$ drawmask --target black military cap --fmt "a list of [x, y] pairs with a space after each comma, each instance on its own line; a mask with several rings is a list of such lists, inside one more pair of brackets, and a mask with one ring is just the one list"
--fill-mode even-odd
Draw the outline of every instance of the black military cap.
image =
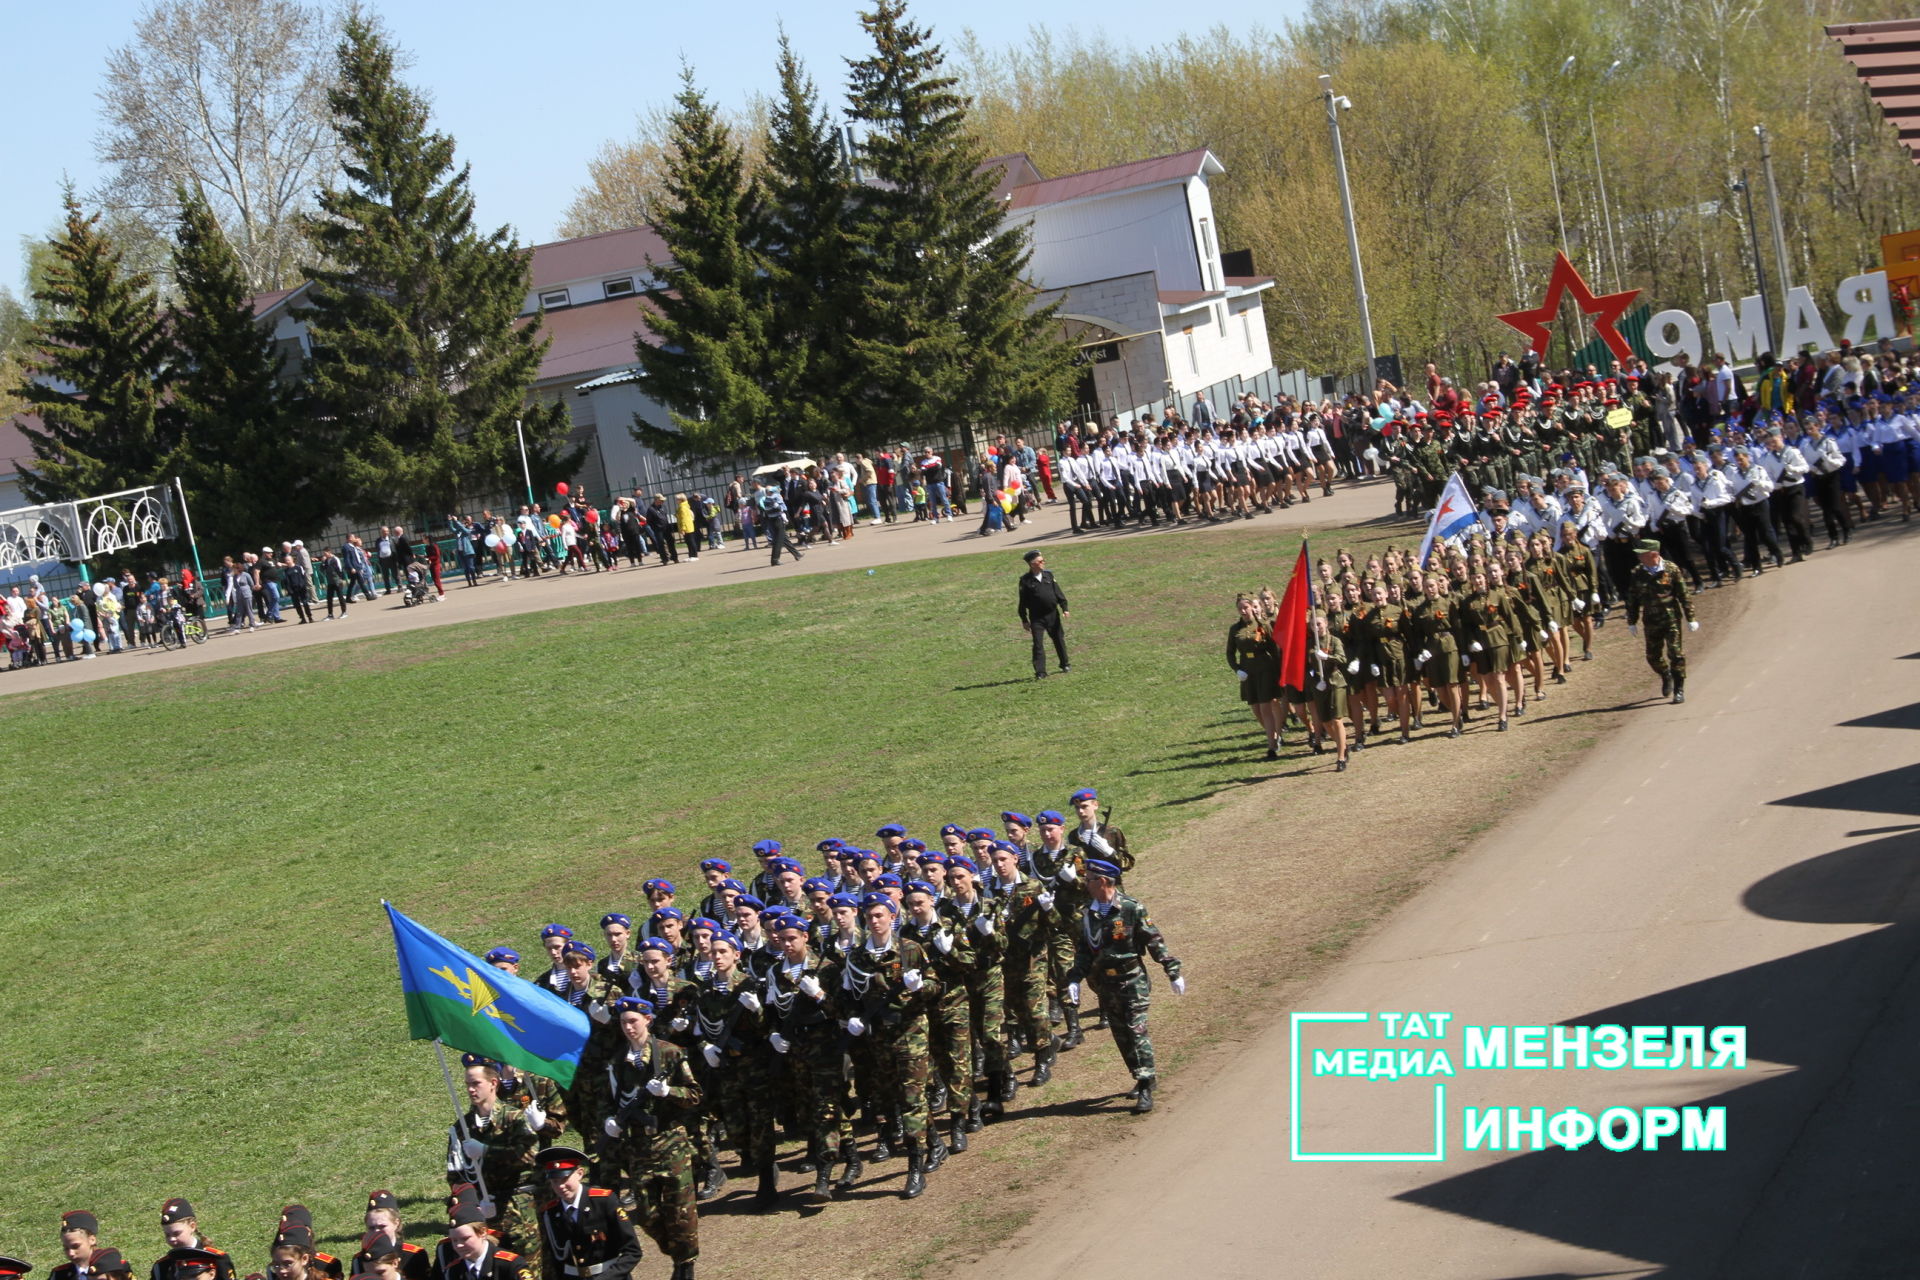
[[0, 1277], [11, 1277], [24, 1275], [33, 1270], [33, 1265], [21, 1259], [5, 1255], [0, 1255]]
[[393, 1191], [385, 1189], [379, 1189], [370, 1193], [366, 1207], [368, 1211], [383, 1210], [398, 1211], [398, 1201]]
[[61, 1231], [83, 1231], [98, 1236], [99, 1228], [96, 1216], [90, 1211], [80, 1210], [66, 1211], [61, 1216]]
[[216, 1270], [221, 1255], [205, 1249], [181, 1247], [170, 1250], [166, 1256], [167, 1260], [172, 1262], [177, 1273], [201, 1270]]
[[107, 1248], [95, 1250], [87, 1264], [90, 1273], [109, 1275], [131, 1275], [131, 1266], [117, 1249]]
[[450, 1225], [454, 1227], [465, 1225], [486, 1225], [487, 1217], [475, 1203], [461, 1203], [454, 1208], [450, 1215]]
[[314, 1248], [314, 1234], [309, 1226], [292, 1223], [283, 1223], [273, 1239], [272, 1248], [291, 1248], [311, 1253]]
[[311, 1211], [303, 1204], [293, 1203], [283, 1207], [280, 1214], [280, 1223], [281, 1227], [292, 1226], [302, 1226], [311, 1230], [313, 1223]]

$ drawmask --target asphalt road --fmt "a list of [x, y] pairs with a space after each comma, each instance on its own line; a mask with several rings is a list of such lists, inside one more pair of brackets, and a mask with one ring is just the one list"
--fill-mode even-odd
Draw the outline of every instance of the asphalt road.
[[[1913, 1046], [1920, 1041], [1920, 646], [1911, 526], [1879, 524], [1845, 550], [1740, 586], [1745, 608], [1694, 666], [1685, 706], [1650, 703], [1615, 710], [1633, 722], [1466, 853], [1293, 1006], [1307, 1011], [1447, 1011], [1455, 1017], [1441, 1046], [1459, 1066], [1462, 1025], [1745, 1025], [1751, 1054], [1746, 1070], [1467, 1071], [1448, 1081], [1445, 1162], [1309, 1163], [1290, 1159], [1288, 1008], [1206, 1085], [1184, 1088], [1095, 1169], [1060, 1178], [1029, 1228], [966, 1273], [974, 1277], [1196, 1274], [1220, 1277], [1913, 1276], [1920, 1265]], [[1462, 1107], [1680, 1107], [1726, 1107], [1724, 1152], [1561, 1150], [1464, 1153]], [[1416, 1151], [1432, 1145], [1433, 1081], [1308, 1079], [1302, 1085], [1306, 1150]], [[1360, 1040], [1350, 1028], [1307, 1027], [1305, 1047], [1384, 1046], [1375, 1022]]]

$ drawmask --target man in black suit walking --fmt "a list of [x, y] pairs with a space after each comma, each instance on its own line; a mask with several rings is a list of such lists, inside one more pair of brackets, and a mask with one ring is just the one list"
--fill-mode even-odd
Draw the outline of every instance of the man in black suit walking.
[[1045, 568], [1043, 553], [1036, 549], [1024, 553], [1030, 571], [1020, 577], [1018, 611], [1021, 622], [1032, 638], [1032, 656], [1036, 680], [1046, 678], [1045, 641], [1050, 635], [1062, 673], [1071, 669], [1064, 641], [1062, 621], [1068, 615], [1068, 602], [1051, 572]]

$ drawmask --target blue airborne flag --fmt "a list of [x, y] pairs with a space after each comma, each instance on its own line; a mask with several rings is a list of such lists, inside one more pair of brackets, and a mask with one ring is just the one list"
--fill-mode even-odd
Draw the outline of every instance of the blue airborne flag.
[[412, 1039], [436, 1038], [461, 1050], [489, 1057], [570, 1086], [591, 1028], [587, 1015], [543, 988], [485, 963], [385, 904], [393, 931]]

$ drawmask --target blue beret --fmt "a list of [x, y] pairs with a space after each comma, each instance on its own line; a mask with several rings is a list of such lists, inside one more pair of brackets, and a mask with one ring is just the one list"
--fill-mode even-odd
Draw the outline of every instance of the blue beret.
[[852, 858], [856, 862], [866, 860], [880, 861], [879, 855], [873, 850], [862, 848], [849, 848], [843, 850], [844, 857]]
[[906, 882], [904, 888], [907, 893], [920, 892], [937, 898], [938, 892], [934, 886], [924, 880], [914, 879]]
[[567, 943], [563, 950], [562, 956], [581, 955], [591, 962], [597, 960], [597, 953], [592, 946], [582, 941], [572, 940]]
[[675, 954], [676, 949], [672, 943], [663, 938], [650, 936], [643, 941], [637, 949], [642, 952], [649, 951], [655, 951], [671, 956]]
[[949, 857], [944, 851], [934, 850], [927, 850], [921, 852], [917, 860], [923, 865], [938, 863], [944, 865], [950, 861]]
[[817, 843], [816, 850], [822, 852], [836, 851], [845, 847], [846, 843], [843, 839], [830, 837]]
[[701, 871], [717, 870], [730, 873], [731, 867], [728, 861], [718, 858], [709, 858], [701, 861], [699, 865]]
[[736, 908], [744, 906], [757, 911], [763, 909], [766, 904], [756, 896], [748, 893], [742, 893], [735, 898], [733, 905]]
[[994, 850], [1003, 850], [1018, 856], [1024, 852], [1019, 846], [1004, 840], [995, 840], [990, 847]]
[[564, 939], [569, 939], [573, 937], [572, 930], [562, 924], [550, 923], [542, 928], [540, 936], [544, 940], [556, 937]]
[[906, 836], [906, 827], [898, 822], [884, 824], [875, 833], [875, 837], [883, 839], [890, 836], [901, 837]]
[[656, 1010], [651, 1000], [635, 996], [623, 996], [609, 1002], [609, 1007], [616, 1015], [629, 1011], [639, 1011], [652, 1018]]
[[1086, 870], [1089, 874], [1098, 875], [1118, 882], [1121, 876], [1121, 869], [1115, 864], [1101, 859], [1087, 858], [1084, 863]]
[[509, 946], [498, 946], [486, 952], [483, 958], [489, 963], [504, 962], [517, 964], [521, 960], [518, 952]]
[[1084, 800], [1098, 800], [1097, 790], [1090, 788], [1084, 788], [1074, 792], [1070, 797], [1070, 802], [1076, 804]]
[[898, 904], [888, 895], [881, 893], [869, 893], [862, 896], [859, 901], [860, 908], [864, 910], [877, 906], [882, 906], [898, 915]]
[[791, 912], [783, 912], [771, 920], [766, 922], [766, 927], [771, 931], [776, 931], [787, 929], [793, 929], [805, 932], [808, 928], [807, 922]]
[[727, 929], [719, 928], [714, 931], [711, 940], [712, 944], [724, 943], [732, 947], [737, 951], [742, 949], [740, 941], [736, 934]]
[[770, 859], [765, 868], [771, 872], [778, 872], [789, 871], [804, 875], [804, 867], [799, 861], [782, 856]]
[[905, 839], [900, 842], [899, 848], [904, 851], [925, 852], [927, 848], [925, 842], [915, 839]]
[[1064, 825], [1065, 819], [1059, 811], [1048, 809], [1039, 811], [1037, 817], [1039, 822], [1043, 824], [1051, 823], [1057, 825]]
[[978, 839], [991, 840], [995, 839], [997, 834], [991, 828], [977, 827], [968, 830], [965, 835], [969, 841]]
[[723, 928], [717, 921], [711, 918], [702, 916], [693, 918], [690, 922], [690, 927], [697, 929], [703, 928], [709, 931], [718, 931]]
[[654, 911], [650, 918], [655, 921], [666, 919], [685, 920], [684, 913], [678, 908], [671, 906], [666, 906]]
[[780, 841], [768, 838], [757, 841], [752, 845], [752, 851], [757, 855], [777, 855], [782, 851], [783, 847]]
[[827, 901], [830, 907], [849, 907], [856, 908], [860, 905], [858, 896], [851, 893], [839, 892], [830, 896]]
[[1016, 823], [1024, 827], [1032, 827], [1034, 823], [1032, 818], [1026, 814], [1015, 811], [1002, 811], [1001, 816], [1003, 823]]
[[656, 878], [645, 881], [643, 885], [643, 893], [651, 894], [656, 891], [662, 891], [670, 895], [676, 894], [677, 890], [672, 882], [665, 879]]
[[964, 838], [968, 835], [966, 829], [957, 824], [952, 823], [948, 823], [941, 826], [939, 834], [943, 837], [947, 835], [957, 835]]
[[886, 872], [876, 877], [872, 884], [878, 887], [902, 887], [903, 882], [900, 876], [891, 872]]
[[955, 855], [949, 861], [950, 868], [963, 869], [976, 877], [979, 873], [978, 867], [972, 859], [963, 855]]
[[496, 1061], [485, 1056], [468, 1052], [461, 1055], [461, 1065], [465, 1067], [486, 1066], [498, 1069], [499, 1065]]
[[599, 925], [603, 930], [612, 924], [618, 924], [624, 927], [631, 928], [632, 922], [630, 917], [623, 913], [611, 912], [604, 915], [600, 920]]
[[830, 893], [834, 892], [834, 885], [832, 881], [824, 877], [814, 877], [805, 881], [803, 885], [803, 891], [810, 893], [818, 891], [824, 891]]
[[731, 889], [739, 893], [745, 893], [746, 887], [743, 883], [736, 879], [730, 877], [723, 880], [718, 887], [721, 890]]

